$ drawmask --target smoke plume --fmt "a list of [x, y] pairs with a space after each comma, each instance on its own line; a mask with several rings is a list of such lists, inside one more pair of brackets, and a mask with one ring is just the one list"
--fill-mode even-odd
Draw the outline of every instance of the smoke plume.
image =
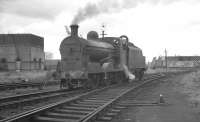
[[88, 3], [84, 8], [80, 8], [72, 21], [72, 24], [78, 24], [83, 21], [90, 18], [94, 17], [100, 14], [109, 13], [117, 12], [121, 11], [125, 9], [134, 8], [138, 6], [138, 4], [142, 3], [159, 4], [157, 3], [167, 4], [178, 1], [182, 1], [180, 0], [164, 0], [166, 1], [158, 0], [101, 0], [97, 3]]

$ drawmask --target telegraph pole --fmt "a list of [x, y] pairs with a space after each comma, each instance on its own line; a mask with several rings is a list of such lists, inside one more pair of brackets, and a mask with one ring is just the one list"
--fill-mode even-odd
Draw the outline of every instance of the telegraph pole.
[[166, 71], [167, 73], [167, 66], [168, 68], [167, 63], [167, 50], [165, 48], [165, 61]]
[[102, 37], [102, 38], [106, 37], [104, 36], [108, 34], [105, 33], [105, 25], [103, 23], [102, 28], [102, 35], [101, 33]]

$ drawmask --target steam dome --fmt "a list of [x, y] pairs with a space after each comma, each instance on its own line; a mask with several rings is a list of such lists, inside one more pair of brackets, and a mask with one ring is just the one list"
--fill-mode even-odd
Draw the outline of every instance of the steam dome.
[[90, 31], [89, 33], [88, 31], [87, 38], [88, 39], [98, 39], [99, 37], [97, 32], [95, 31]]

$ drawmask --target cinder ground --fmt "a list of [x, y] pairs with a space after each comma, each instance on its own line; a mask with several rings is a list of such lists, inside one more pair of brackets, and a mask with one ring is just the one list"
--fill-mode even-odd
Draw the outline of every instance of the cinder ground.
[[44, 80], [48, 80], [46, 79], [50, 80], [52, 79], [52, 75], [53, 71], [23, 71], [19, 72], [12, 71], [8, 72], [0, 72], [0, 83], [18, 83], [23, 81], [21, 80], [27, 80], [27, 82], [42, 82]]
[[[25, 79], [29, 80], [25, 82], [41, 82], [45, 84], [48, 82], [54, 82], [53, 79], [52, 75], [52, 71], [25, 71], [17, 72], [11, 71], [13, 72], [0, 72], [0, 83], [21, 83], [23, 79], [24, 81]], [[25, 88], [13, 89], [1, 90], [0, 93], [0, 98], [2, 98], [15, 95], [25, 94], [37, 92], [40, 92], [52, 90], [56, 90], [60, 89], [59, 84], [55, 85], [51, 86], [44, 85], [42, 90], [38, 87], [30, 88], [32, 87]], [[59, 81], [57, 82], [59, 83]]]
[[190, 73], [188, 74], [175, 76], [166, 80], [163, 81], [156, 85], [151, 86], [146, 89], [139, 94], [136, 98], [137, 100], [146, 101], [157, 101], [159, 98], [159, 94], [163, 94], [166, 101], [169, 105], [163, 106], [151, 106], [133, 107], [129, 107], [129, 109], [123, 110], [120, 115], [113, 119], [112, 122], [200, 122], [200, 71], [198, 72]]
[[[11, 72], [0, 72], [0, 83], [21, 83], [22, 81], [22, 79], [28, 79], [27, 83], [28, 82], [51, 82], [53, 80], [52, 75], [53, 71], [25, 71], [17, 72], [13, 71]], [[38, 92], [46, 91], [51, 90], [55, 90], [60, 89], [59, 87], [59, 83], [58, 85], [50, 86], [44, 86], [43, 90], [42, 90], [38, 88], [34, 88], [28, 87], [29, 88], [24, 88], [9, 90], [1, 90], [0, 93], [0, 98], [16, 95], [31, 93]], [[146, 74], [150, 74], [159, 72], [163, 72], [167, 71], [165, 69], [161, 69], [157, 70], [148, 69], [148, 72], [147, 70]], [[175, 72], [178, 70], [169, 70], [169, 72]]]
[[0, 91], [0, 98], [3, 98], [11, 96], [20, 95], [34, 93], [39, 92], [43, 92], [55, 90], [59, 90], [60, 88], [59, 84], [57, 85], [49, 86], [45, 86], [41, 89], [37, 87], [33, 88], [30, 87], [26, 88], [22, 88], [18, 89], [8, 90]]

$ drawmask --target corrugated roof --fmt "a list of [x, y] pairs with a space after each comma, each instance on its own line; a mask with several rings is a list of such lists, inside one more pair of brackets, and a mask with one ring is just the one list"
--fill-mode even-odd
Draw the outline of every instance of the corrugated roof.
[[33, 34], [0, 34], [0, 44], [16, 44], [36, 46], [40, 46], [43, 50], [44, 46], [44, 38]]

